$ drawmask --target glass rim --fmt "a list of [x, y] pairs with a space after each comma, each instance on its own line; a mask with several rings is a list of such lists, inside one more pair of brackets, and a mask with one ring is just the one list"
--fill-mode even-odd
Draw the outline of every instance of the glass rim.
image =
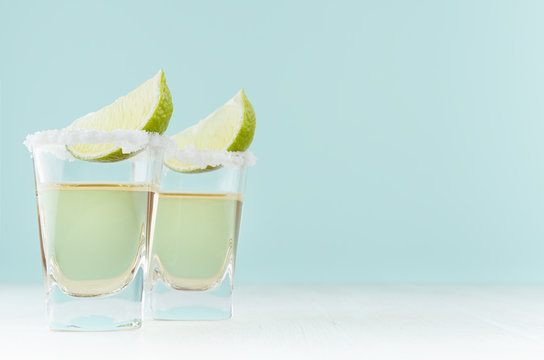
[[46, 146], [62, 146], [80, 144], [102, 144], [111, 143], [121, 148], [127, 148], [134, 147], [140, 148], [146, 145], [154, 145], [161, 146], [164, 141], [162, 138], [166, 137], [156, 133], [152, 133], [142, 130], [115, 130], [109, 131], [89, 129], [76, 129], [64, 128], [66, 129], [40, 131], [27, 135], [23, 143], [30, 152]]
[[[255, 165], [257, 161], [257, 157], [251, 152], [247, 151], [239, 152], [235, 152], [224, 150], [216, 150], [198, 149], [193, 145], [186, 146], [182, 149], [179, 149], [172, 139], [171, 141], [174, 146], [170, 146], [165, 153], [165, 162], [175, 160], [182, 164], [190, 164], [191, 170], [202, 170], [211, 167], [216, 167], [237, 168], [250, 167]], [[168, 166], [163, 167], [168, 171]], [[187, 172], [187, 174], [191, 174], [191, 172]]]
[[[28, 135], [23, 143], [31, 154], [38, 152], [48, 152], [63, 160], [68, 159], [75, 159], [71, 153], [66, 149], [66, 145], [85, 144], [100, 144], [111, 143], [120, 148], [124, 154], [135, 153], [148, 147], [164, 149], [164, 160], [176, 160], [183, 164], [191, 164], [191, 168], [198, 169], [222, 166], [229, 168], [238, 168], [254, 166], [257, 160], [256, 156], [249, 151], [235, 152], [224, 150], [217, 150], [197, 149], [193, 144], [180, 149], [171, 137], [149, 132], [142, 130], [116, 130], [108, 131], [88, 129], [66, 129], [41, 131]], [[125, 160], [135, 160], [140, 157], [136, 154]]]

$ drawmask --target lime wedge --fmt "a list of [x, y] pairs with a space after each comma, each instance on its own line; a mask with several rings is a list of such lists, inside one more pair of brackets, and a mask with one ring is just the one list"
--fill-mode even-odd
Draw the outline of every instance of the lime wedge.
[[[224, 105], [198, 123], [171, 137], [180, 149], [182, 149], [189, 145], [193, 145], [196, 149], [239, 151], [244, 151], [248, 149], [253, 139], [256, 125], [256, 116], [253, 108], [242, 89], [231, 99]], [[191, 164], [183, 164], [175, 159], [167, 159], [164, 164], [171, 169], [180, 172], [196, 172], [210, 170], [210, 168], [205, 169], [201, 169]]]
[[[118, 99], [113, 103], [93, 113], [88, 114], [74, 121], [68, 128], [73, 129], [90, 129], [107, 131], [118, 130], [144, 130], [149, 132], [164, 133], [168, 126], [173, 110], [172, 98], [165, 79], [164, 73], [161, 69], [156, 75], [128, 94]], [[120, 147], [113, 144], [77, 144], [67, 146], [68, 151], [75, 157], [82, 160], [104, 162], [120, 161], [129, 157], [134, 154], [123, 154]]]

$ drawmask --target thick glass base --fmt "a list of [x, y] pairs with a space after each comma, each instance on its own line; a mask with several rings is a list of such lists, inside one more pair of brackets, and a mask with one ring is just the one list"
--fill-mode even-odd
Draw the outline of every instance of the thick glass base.
[[230, 319], [232, 316], [232, 286], [230, 274], [228, 273], [219, 284], [212, 289], [203, 291], [193, 290], [177, 290], [170, 287], [161, 280], [157, 280], [154, 285], [151, 294], [151, 298], [152, 318], [159, 320], [219, 320]]
[[106, 331], [123, 330], [141, 327], [142, 319], [143, 270], [140, 268], [130, 283], [122, 290], [114, 294], [91, 297], [75, 297], [64, 293], [57, 284], [52, 284], [48, 293], [47, 302], [49, 325], [52, 330], [67, 331]]

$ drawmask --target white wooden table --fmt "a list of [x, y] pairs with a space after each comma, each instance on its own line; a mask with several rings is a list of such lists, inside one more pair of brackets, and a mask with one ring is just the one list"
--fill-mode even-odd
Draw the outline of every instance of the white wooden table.
[[46, 327], [43, 288], [39, 285], [18, 285], [0, 284], [0, 359], [32, 358], [37, 359], [191, 359], [402, 359], [544, 359], [544, 286], [402, 286], [380, 285], [250, 285], [238, 286], [235, 292], [235, 316], [232, 320], [213, 322], [181, 322], [147, 321], [141, 329], [121, 332], [87, 333], [53, 332]]

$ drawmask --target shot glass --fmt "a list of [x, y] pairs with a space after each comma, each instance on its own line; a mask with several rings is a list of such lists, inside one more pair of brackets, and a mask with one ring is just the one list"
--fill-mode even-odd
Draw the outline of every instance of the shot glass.
[[208, 171], [193, 173], [182, 173], [170, 170], [163, 174], [161, 182], [155, 231], [150, 260], [149, 286], [152, 318], [162, 320], [213, 320], [228, 319], [232, 317], [233, 305], [232, 299], [235, 264], [241, 217], [246, 169], [246, 164], [242, 163], [238, 166], [224, 167]]
[[[91, 331], [120, 330], [140, 327], [142, 322], [144, 280], [147, 254], [152, 235], [161, 173], [163, 149], [159, 145], [150, 143], [130, 144], [139, 148], [137, 156], [125, 160], [113, 162], [90, 162], [71, 158], [64, 148], [70, 136], [65, 132], [59, 131], [40, 138], [40, 134], [26, 143], [32, 153], [34, 168], [43, 269], [46, 294], [46, 303], [49, 327], [54, 330]], [[120, 139], [125, 144], [135, 141], [128, 135], [124, 140], [122, 133]]]

